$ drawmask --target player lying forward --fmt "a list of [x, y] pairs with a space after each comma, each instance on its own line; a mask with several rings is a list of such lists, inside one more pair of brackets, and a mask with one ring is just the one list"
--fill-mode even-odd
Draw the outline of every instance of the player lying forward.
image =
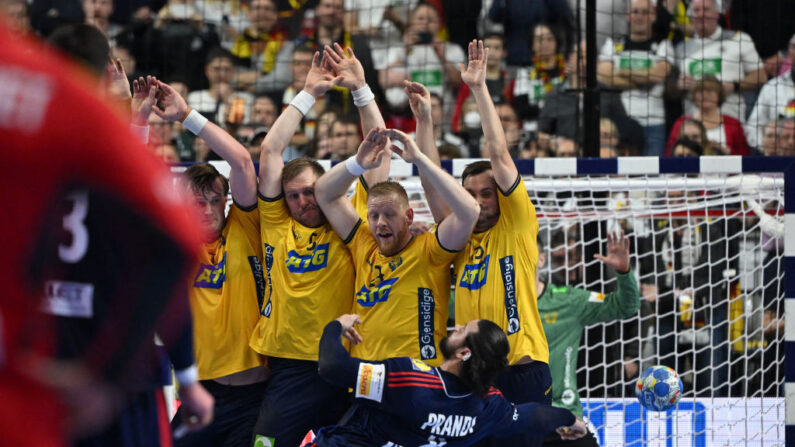
[[487, 320], [472, 320], [464, 326], [457, 326], [453, 333], [441, 341], [440, 347], [444, 360], [441, 366], [433, 368], [421, 361], [407, 357], [392, 358], [378, 362], [366, 362], [350, 356], [341, 343], [342, 335], [357, 345], [362, 339], [353, 325], [360, 323], [359, 315], [347, 314], [326, 325], [320, 344], [319, 355], [319, 372], [322, 378], [336, 385], [354, 388], [356, 403], [346, 424], [321, 429], [313, 445], [317, 447], [336, 446], [468, 446], [485, 437], [493, 435], [505, 436], [525, 432], [534, 432], [541, 436], [556, 430], [563, 439], [578, 439], [587, 432], [584, 423], [567, 410], [535, 403], [515, 405], [505, 399], [499, 390], [490, 386], [497, 374], [507, 366], [508, 342], [506, 335], [496, 324]]

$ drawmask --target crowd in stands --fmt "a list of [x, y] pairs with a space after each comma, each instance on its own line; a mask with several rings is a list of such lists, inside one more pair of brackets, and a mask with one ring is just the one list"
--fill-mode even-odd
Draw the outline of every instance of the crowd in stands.
[[[416, 126], [401, 86], [405, 79], [422, 82], [433, 93], [435, 133], [443, 158], [480, 157], [482, 140], [480, 119], [466, 84], [461, 82], [457, 64], [466, 62], [465, 47], [473, 38], [483, 38], [490, 51], [487, 84], [500, 113], [514, 158], [582, 156], [586, 51], [596, 51], [601, 119], [600, 156], [751, 155], [793, 155], [791, 120], [795, 115], [795, 91], [792, 68], [795, 57], [795, 12], [774, 0], [761, 5], [741, 0], [638, 0], [597, 2], [597, 48], [584, 48], [584, 10], [577, 12], [575, 1], [452, 0], [289, 0], [136, 0], [132, 2], [35, 0], [14, 0], [5, 6], [17, 29], [46, 37], [59, 23], [83, 21], [97, 26], [110, 39], [114, 57], [121, 59], [131, 80], [148, 73], [171, 83], [187, 98], [189, 105], [251, 147], [253, 158], [257, 156], [256, 136], [261, 138], [278, 114], [302, 88], [311, 53], [334, 41], [353, 49], [367, 73], [388, 126], [412, 132]], [[354, 152], [361, 137], [354, 127], [357, 117], [345, 88], [337, 87], [313, 107], [285, 153], [286, 161], [304, 155], [322, 159], [343, 160]], [[218, 157], [178, 126], [153, 119], [153, 147], [169, 161], [202, 161]]]

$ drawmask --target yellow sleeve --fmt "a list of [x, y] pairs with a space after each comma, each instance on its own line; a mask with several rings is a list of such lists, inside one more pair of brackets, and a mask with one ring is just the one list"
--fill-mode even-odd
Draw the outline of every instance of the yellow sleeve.
[[375, 246], [375, 242], [372, 237], [369, 226], [364, 220], [360, 219], [347, 237], [343, 241], [350, 251], [355, 265], [357, 264], [358, 260], [365, 260], [371, 249]]
[[243, 231], [249, 243], [253, 247], [260, 247], [261, 236], [260, 233], [260, 217], [258, 211], [258, 206], [254, 205], [247, 209], [241, 208], [234, 202], [230, 208], [230, 210], [227, 219], [239, 226]]
[[451, 251], [442, 246], [438, 238], [438, 233], [434, 230], [438, 227], [434, 226], [432, 230], [417, 237], [424, 237], [423, 245], [426, 258], [431, 265], [451, 265], [461, 251]]
[[362, 175], [357, 180], [354, 190], [353, 196], [351, 197], [351, 201], [358, 215], [361, 219], [366, 221], [367, 217], [367, 208], [368, 186]]
[[290, 217], [286, 205], [283, 194], [275, 198], [266, 198], [258, 194], [258, 200], [259, 218], [262, 225], [279, 225], [288, 221]]
[[524, 186], [521, 175], [517, 175], [517, 179], [508, 191], [502, 191], [498, 186], [498, 198], [500, 209], [500, 215], [499, 222], [509, 230], [517, 233], [532, 232], [537, 234], [538, 230], [538, 225], [535, 208]]

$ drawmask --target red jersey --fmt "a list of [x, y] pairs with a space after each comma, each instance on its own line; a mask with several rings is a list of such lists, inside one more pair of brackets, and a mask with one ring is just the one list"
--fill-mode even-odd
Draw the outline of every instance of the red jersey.
[[[90, 286], [78, 291], [61, 287], [57, 281], [44, 286], [53, 264], [50, 253], [65, 265], [79, 263], [86, 253], [108, 240], [91, 236], [98, 227], [110, 235], [119, 214], [135, 217], [135, 229], [119, 229], [118, 237], [142, 242], [155, 240], [160, 250], [115, 251], [122, 266], [144, 266], [130, 269], [131, 274], [116, 274], [117, 290], [131, 290], [118, 296], [83, 356], [78, 360], [92, 372], [107, 379], [118, 377], [129, 367], [139, 346], [152, 345], [151, 333], [159, 316], [180, 305], [174, 294], [185, 283], [184, 274], [195, 261], [195, 249], [201, 245], [196, 226], [184, 201], [173, 188], [173, 177], [163, 164], [138, 143], [110, 108], [95, 97], [85, 76], [70, 67], [69, 63], [43, 45], [11, 33], [0, 22], [0, 148], [0, 156], [5, 168], [0, 180], [7, 215], [0, 221], [8, 263], [0, 272], [0, 281], [5, 289], [0, 296], [0, 437], [8, 445], [52, 446], [66, 443], [63, 409], [55, 393], [30, 378], [21, 362], [27, 352], [45, 353], [40, 342], [48, 340], [53, 349], [54, 320], [39, 310], [44, 306], [77, 312], [89, 297]], [[86, 222], [86, 210], [95, 203], [78, 198], [82, 194], [102, 196], [104, 206], [96, 221]], [[56, 213], [53, 205], [69, 198], [76, 204], [65, 214]], [[61, 230], [58, 239], [47, 233], [55, 226]], [[113, 217], [105, 225], [102, 216]], [[160, 274], [161, 266], [170, 276]], [[183, 314], [173, 318], [189, 318]]]

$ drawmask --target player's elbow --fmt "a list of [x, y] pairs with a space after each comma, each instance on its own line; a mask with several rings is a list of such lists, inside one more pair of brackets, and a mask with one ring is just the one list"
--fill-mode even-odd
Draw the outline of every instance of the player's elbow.
[[461, 219], [467, 223], [474, 227], [475, 224], [480, 214], [480, 206], [472, 197], [467, 194], [468, 199], [466, 205], [463, 209]]

